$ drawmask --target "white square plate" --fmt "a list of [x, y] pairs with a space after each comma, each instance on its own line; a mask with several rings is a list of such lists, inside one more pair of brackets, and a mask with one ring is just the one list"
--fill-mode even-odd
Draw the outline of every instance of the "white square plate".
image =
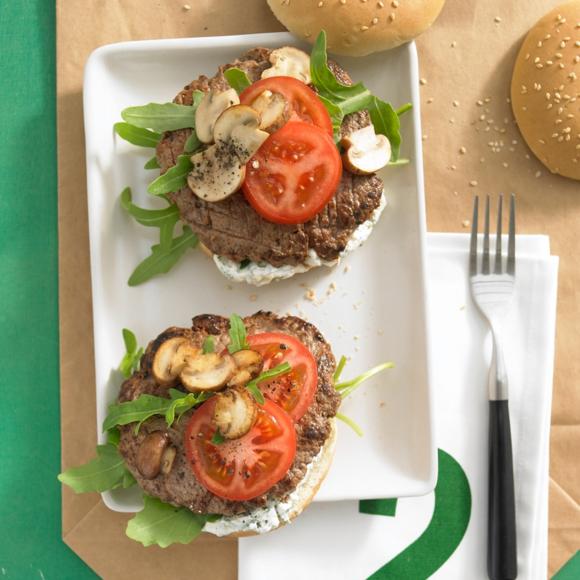
[[[414, 44], [362, 59], [338, 58], [356, 81], [361, 80], [376, 94], [398, 106], [411, 101], [415, 109], [402, 118], [403, 156], [411, 159], [410, 165], [384, 170], [388, 206], [368, 242], [333, 269], [321, 268], [260, 289], [228, 283], [202, 251], [190, 251], [170, 273], [132, 289], [126, 284], [130, 274], [156, 241], [157, 230], [138, 225], [119, 206], [119, 195], [124, 187], [131, 186], [136, 204], [153, 207], [157, 201], [146, 194], [146, 185], [157, 174], [142, 167], [153, 151], [131, 146], [113, 135], [113, 126], [125, 106], [170, 101], [184, 85], [201, 74], [213, 75], [220, 64], [229, 62], [254, 46], [275, 47], [298, 42], [287, 33], [135, 42], [105, 46], [92, 53], [85, 71], [84, 96], [98, 423], [102, 424], [109, 403], [115, 398], [122, 378], [114, 370], [123, 354], [121, 327], [133, 329], [142, 345], [170, 325], [187, 326], [193, 314], [206, 313], [247, 315], [259, 309], [295, 313], [316, 324], [333, 346], [334, 354], [352, 356], [343, 376], [349, 378], [381, 362], [392, 359], [397, 367], [368, 382], [344, 403], [340, 410], [358, 422], [366, 433], [362, 439], [340, 422], [335, 461], [315, 500], [336, 500], [411, 496], [429, 493], [435, 484], [436, 462], [433, 432], [426, 302], [424, 198], [420, 130], [417, 56]], [[105, 503], [115, 511], [137, 511], [142, 505], [137, 489], [104, 493]], [[312, 288], [318, 298], [314, 302], [305, 299], [305, 288]]]

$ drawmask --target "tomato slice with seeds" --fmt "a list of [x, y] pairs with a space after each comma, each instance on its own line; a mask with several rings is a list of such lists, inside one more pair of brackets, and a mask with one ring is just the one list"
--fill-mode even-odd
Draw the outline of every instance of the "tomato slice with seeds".
[[304, 414], [314, 399], [318, 383], [318, 376], [317, 365], [313, 355], [302, 342], [293, 337], [283, 333], [262, 333], [246, 337], [250, 347], [260, 353], [264, 360], [264, 370], [267, 370], [285, 362], [289, 363], [292, 369], [289, 373], [277, 377], [269, 381], [260, 382], [259, 387], [265, 396], [278, 404], [289, 414], [293, 421], [297, 422]]
[[244, 436], [233, 440], [226, 440], [218, 445], [211, 442], [216, 430], [212, 420], [216, 401], [213, 397], [203, 404], [193, 413], [184, 435], [184, 442], [187, 459], [196, 478], [205, 488], [221, 498], [236, 501], [250, 500], [266, 492], [286, 475], [296, 455], [296, 434], [294, 425], [288, 414], [280, 407], [270, 400], [266, 400], [264, 406], [259, 406], [257, 420], [251, 430]]
[[342, 174], [342, 164], [340, 155], [332, 138], [320, 128], [303, 122], [290, 121], [267, 139], [246, 166], [246, 176], [242, 187], [245, 197], [257, 213], [269, 221], [282, 224], [296, 224], [303, 223], [314, 217], [330, 200], [338, 187]]
[[252, 84], [240, 94], [240, 103], [248, 106], [262, 93], [266, 90], [280, 94], [285, 98], [292, 110], [291, 119], [303, 121], [319, 127], [331, 136], [333, 135], [333, 129], [330, 117], [325, 107], [317, 94], [304, 83], [292, 77], [279, 76], [262, 79]]

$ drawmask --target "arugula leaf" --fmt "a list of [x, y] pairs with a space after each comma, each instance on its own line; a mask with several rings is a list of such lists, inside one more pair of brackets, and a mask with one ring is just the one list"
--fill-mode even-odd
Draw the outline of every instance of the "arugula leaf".
[[246, 328], [240, 316], [236, 314], [232, 314], [230, 317], [230, 323], [229, 334], [231, 343], [228, 346], [228, 351], [232, 354], [241, 350], [248, 349], [249, 347], [247, 340]]
[[343, 414], [337, 412], [336, 417], [336, 418], [342, 421], [354, 430], [356, 434], [360, 437], [361, 437], [365, 434], [364, 433], [358, 424], [353, 420], [347, 416]]
[[386, 362], [376, 366], [358, 376], [353, 379], [336, 384], [335, 385], [336, 390], [341, 391], [341, 396], [344, 398], [348, 396], [365, 381], [383, 371], [394, 367], [394, 363], [390, 362]]
[[120, 442], [120, 433], [119, 429], [117, 427], [110, 429], [107, 433], [107, 444], [111, 444], [117, 448]]
[[310, 68], [312, 83], [316, 88], [320, 95], [340, 108], [343, 115], [362, 110], [367, 107], [369, 101], [372, 96], [370, 92], [361, 82], [351, 85], [346, 85], [339, 82], [328, 66], [327, 60], [326, 41], [326, 34], [323, 29], [319, 34], [315, 42], [311, 53]]
[[136, 127], [151, 129], [158, 132], [170, 131], [187, 128], [195, 128], [195, 112], [197, 107], [172, 103], [150, 103], [146, 105], [129, 107], [120, 112], [124, 121]]
[[214, 393], [202, 392], [200, 393], [190, 393], [180, 398], [176, 398], [172, 400], [165, 414], [166, 423], [170, 427], [175, 420], [176, 414], [178, 421], [183, 414], [192, 408], [197, 406], [209, 399]]
[[277, 366], [262, 373], [257, 377], [248, 383], [246, 387], [252, 394], [257, 402], [261, 405], [263, 405], [265, 401], [264, 397], [258, 386], [258, 384], [266, 380], [274, 378], [281, 375], [286, 374], [291, 371], [291, 366], [287, 361]]
[[149, 184], [147, 191], [154, 195], [159, 195], [177, 191], [187, 185], [187, 177], [193, 166], [189, 156], [187, 155], [180, 155], [177, 160], [176, 164]]
[[163, 503], [159, 499], [144, 495], [144, 509], [129, 520], [126, 530], [126, 535], [146, 547], [156, 544], [163, 549], [175, 543], [187, 544], [196, 538], [202, 531], [205, 524], [209, 519], [209, 515], [194, 514], [186, 508], [179, 508]]
[[180, 390], [174, 388], [170, 388], [169, 391], [168, 390], [171, 399], [179, 399], [187, 395], [188, 394]]
[[212, 444], [217, 445], [221, 445], [225, 440], [224, 436], [221, 433], [219, 429], [217, 429], [212, 437], [211, 442]]
[[390, 104], [380, 100], [376, 97], [372, 97], [368, 107], [369, 113], [376, 133], [385, 135], [388, 138], [391, 145], [391, 160], [398, 160], [401, 142], [400, 127], [400, 122], [399, 117]]
[[172, 239], [170, 245], [156, 244], [151, 247], [152, 253], [139, 264], [131, 275], [128, 281], [129, 286], [136, 286], [148, 280], [157, 275], [166, 273], [176, 264], [186, 251], [187, 249], [196, 247], [198, 243], [198, 237], [193, 233], [189, 227], [184, 226], [182, 235]]
[[396, 113], [399, 117], [406, 113], [408, 111], [412, 109], [412, 104], [410, 103], [405, 103], [407, 104], [401, 106], [400, 108], [396, 110]]
[[194, 152], [201, 147], [202, 144], [197, 135], [195, 131], [192, 132], [186, 141], [184, 145], [184, 154], [190, 154]]
[[335, 142], [339, 141], [341, 137], [341, 128], [344, 114], [339, 106], [335, 104], [330, 100], [326, 98], [319, 95], [319, 99], [321, 100], [325, 107], [330, 117], [333, 129], [333, 134]]
[[239, 269], [242, 270], [246, 268], [251, 264], [251, 260], [247, 259], [245, 259], [240, 262]]
[[142, 208], [132, 203], [132, 195], [131, 188], [127, 187], [122, 192], [120, 196], [120, 202], [122, 207], [139, 223], [148, 227], [160, 227], [166, 224], [171, 224], [171, 231], [175, 224], [179, 219], [179, 212], [177, 206], [172, 204], [165, 208], [153, 210]]
[[232, 67], [224, 71], [224, 76], [231, 87], [236, 90], [237, 93], [240, 94], [248, 87], [251, 85], [251, 82], [246, 73], [246, 72], [236, 67]]
[[406, 165], [410, 163], [410, 159], [404, 158], [400, 158], [395, 161], [390, 161], [387, 166], [402, 166]]
[[132, 144], [138, 146], [155, 148], [161, 137], [160, 133], [155, 132], [145, 128], [137, 127], [131, 124], [124, 122], [118, 122], [114, 124], [114, 131], [122, 138]]
[[214, 338], [210, 335], [208, 335], [204, 340], [202, 347], [202, 350], [204, 354], [213, 353], [215, 350]]
[[396, 161], [399, 155], [401, 139], [398, 113], [402, 114], [410, 108], [410, 104], [405, 105], [395, 112], [390, 104], [383, 101], [373, 95], [361, 82], [351, 85], [345, 85], [338, 80], [328, 66], [326, 47], [326, 34], [324, 30], [319, 33], [312, 50], [310, 65], [312, 82], [316, 89], [331, 118], [336, 141], [340, 136], [340, 127], [345, 115], [365, 109], [369, 111], [376, 133], [385, 135], [390, 140], [392, 152], [391, 160]]
[[157, 156], [154, 156], [148, 160], [144, 166], [144, 169], [148, 169], [147, 170], [160, 168], [160, 166], [157, 160]]
[[127, 469], [124, 461], [114, 444], [97, 445], [97, 457], [82, 466], [71, 468], [58, 475], [58, 480], [70, 487], [77, 493], [92, 492], [101, 492], [121, 487], [126, 488], [134, 484], [135, 480]]
[[246, 385], [246, 387], [250, 392], [258, 404], [263, 405], [264, 405], [265, 401], [264, 395], [263, 394], [260, 390], [256, 383], [252, 381]]
[[155, 195], [160, 195], [178, 191], [187, 185], [187, 177], [193, 166], [189, 155], [179, 155], [176, 164], [169, 169], [150, 183], [147, 189], [148, 193]]
[[170, 399], [147, 394], [143, 394], [134, 400], [110, 405], [108, 414], [103, 424], [103, 431], [108, 431], [120, 425], [136, 423], [135, 434], [139, 431], [141, 424], [148, 419], [157, 415], [164, 416], [168, 427], [172, 425], [176, 417], [181, 417], [185, 412], [207, 400], [214, 393], [185, 393], [176, 389], [170, 389]]
[[347, 360], [345, 356], [343, 354], [340, 359], [333, 376], [333, 380], [335, 384], [337, 383], [339, 379], [346, 364]]
[[114, 403], [109, 406], [108, 414], [103, 423], [103, 431], [107, 431], [119, 425], [126, 425], [132, 423], [137, 423], [135, 433], [139, 430], [141, 423], [153, 416], [158, 415], [165, 415], [167, 411], [173, 402], [172, 399], [168, 399], [147, 394], [142, 394], [135, 400], [119, 403]]
[[119, 365], [119, 370], [123, 375], [126, 378], [130, 377], [133, 373], [135, 371], [139, 369], [141, 357], [144, 351], [143, 348], [138, 348], [136, 337], [129, 329], [124, 328], [122, 331], [126, 352]]
[[[363, 382], [375, 375], [387, 369], [395, 367], [393, 363], [389, 362], [378, 365], [351, 380], [340, 383], [337, 382], [339, 379], [346, 363], [346, 358], [342, 356], [334, 375], [335, 389], [340, 392], [342, 398], [349, 396]], [[337, 413], [336, 418], [342, 421], [354, 430], [359, 436], [363, 437], [363, 432], [359, 425], [352, 419], [341, 413]]]

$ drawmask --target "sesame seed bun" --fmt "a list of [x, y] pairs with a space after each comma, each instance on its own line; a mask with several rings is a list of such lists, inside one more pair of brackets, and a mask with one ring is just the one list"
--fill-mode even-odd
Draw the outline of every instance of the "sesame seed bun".
[[297, 36], [312, 43], [322, 28], [326, 30], [329, 52], [352, 56], [363, 56], [371, 53], [393, 48], [411, 40], [429, 28], [439, 14], [446, 0], [268, 0], [269, 5], [275, 15], [288, 30]]
[[531, 150], [550, 171], [580, 181], [580, 0], [576, 0], [554, 9], [537, 22], [527, 35], [516, 60], [511, 85], [511, 98], [514, 114], [522, 134]]

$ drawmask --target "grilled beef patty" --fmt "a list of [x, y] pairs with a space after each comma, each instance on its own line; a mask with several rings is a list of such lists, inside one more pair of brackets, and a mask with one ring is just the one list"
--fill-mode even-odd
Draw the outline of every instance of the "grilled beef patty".
[[[353, 231], [370, 217], [379, 204], [383, 189], [383, 181], [376, 176], [357, 176], [343, 169], [342, 179], [334, 196], [321, 212], [308, 222], [296, 225], [281, 225], [267, 221], [254, 211], [239, 191], [222, 201], [210, 203], [198, 198], [187, 186], [177, 192], [170, 194], [171, 200], [177, 204], [182, 218], [199, 237], [201, 241], [212, 253], [227, 257], [238, 262], [247, 259], [257, 262], [267, 262], [274, 266], [303, 264], [306, 260], [309, 250], [313, 250], [323, 259], [329, 261], [336, 260], [345, 248]], [[223, 74], [224, 70], [234, 67], [244, 70], [252, 82], [260, 79], [262, 71], [271, 66], [269, 61], [270, 49], [256, 48], [248, 52], [234, 62], [222, 66], [213, 78], [202, 76], [185, 87], [175, 98], [176, 103], [192, 105], [192, 91], [225, 90], [230, 88]], [[162, 173], [175, 164], [178, 156], [183, 153], [184, 145], [191, 132], [190, 128], [165, 133], [157, 148], [157, 156]], [[365, 111], [346, 115], [340, 133], [345, 136], [370, 124], [369, 114]], [[338, 79], [345, 84], [352, 84], [349, 75], [335, 63], [328, 63]]]
[[[266, 332], [283, 332], [300, 340], [312, 353], [317, 363], [319, 381], [315, 398], [309, 409], [296, 425], [297, 439], [297, 451], [295, 459], [286, 476], [266, 493], [250, 501], [240, 502], [222, 499], [204, 488], [196, 479], [187, 462], [184, 447], [184, 432], [193, 411], [189, 411], [169, 429], [163, 417], [155, 417], [143, 423], [138, 434], [134, 435], [134, 425], [129, 425], [121, 428], [121, 441], [119, 447], [129, 469], [145, 493], [177, 506], [184, 506], [197, 513], [211, 513], [229, 515], [247, 512], [264, 505], [271, 500], [283, 500], [292, 492], [303, 478], [307, 468], [330, 434], [331, 420], [336, 414], [341, 399], [334, 388], [332, 377], [336, 366], [330, 346], [315, 327], [299, 318], [290, 316], [281, 318], [269, 312], [259, 312], [244, 319], [248, 335]], [[167, 388], [156, 384], [151, 371], [154, 356], [161, 343], [173, 336], [187, 336], [200, 348], [206, 336], [213, 335], [217, 353], [229, 343], [229, 320], [220, 316], [202, 315], [194, 318], [192, 328], [169, 328], [149, 344], [141, 362], [141, 369], [121, 385], [119, 402], [132, 400], [143, 394], [167, 397]], [[172, 445], [178, 450], [169, 475], [160, 474], [153, 479], [144, 479], [136, 466], [136, 458], [139, 447], [144, 438], [153, 431], [167, 432]]]

